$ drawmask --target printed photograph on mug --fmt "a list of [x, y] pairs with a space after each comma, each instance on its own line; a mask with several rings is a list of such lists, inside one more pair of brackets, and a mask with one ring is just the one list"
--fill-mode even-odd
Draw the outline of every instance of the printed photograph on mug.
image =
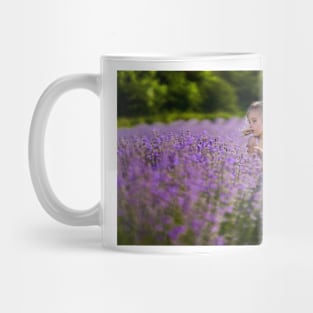
[[259, 245], [262, 240], [263, 132], [262, 71], [117, 71], [117, 163], [118, 176], [117, 181], [117, 245]]

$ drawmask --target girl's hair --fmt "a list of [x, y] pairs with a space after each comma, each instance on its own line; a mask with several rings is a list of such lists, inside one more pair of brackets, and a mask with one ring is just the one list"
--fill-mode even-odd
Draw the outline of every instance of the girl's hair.
[[262, 115], [263, 111], [263, 108], [262, 101], [256, 101], [252, 103], [251, 103], [248, 109], [247, 110], [247, 114], [246, 112], [247, 116], [251, 111], [256, 110], [258, 110]]
[[[262, 117], [263, 111], [262, 101], [256, 101], [252, 103], [251, 103], [247, 110], [246, 114], [246, 118], [248, 118], [249, 113], [254, 110], [258, 111]], [[248, 128], [241, 131], [244, 136], [250, 135], [252, 133], [250, 128]]]

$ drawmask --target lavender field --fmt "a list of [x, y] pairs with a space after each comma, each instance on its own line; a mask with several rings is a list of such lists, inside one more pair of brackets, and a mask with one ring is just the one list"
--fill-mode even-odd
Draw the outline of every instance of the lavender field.
[[261, 243], [262, 231], [262, 160], [256, 155], [246, 153], [247, 138], [240, 134], [245, 125], [243, 119], [232, 118], [228, 120], [218, 119], [213, 121], [205, 120], [178, 121], [168, 124], [141, 125], [128, 129], [118, 128], [118, 245], [254, 245]]

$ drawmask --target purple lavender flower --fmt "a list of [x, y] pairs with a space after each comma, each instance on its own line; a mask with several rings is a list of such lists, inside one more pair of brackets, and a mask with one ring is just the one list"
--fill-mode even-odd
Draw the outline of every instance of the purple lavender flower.
[[214, 242], [215, 245], [224, 245], [225, 242], [223, 237], [221, 236], [217, 236]]
[[[118, 192], [118, 219], [119, 243], [136, 244], [192, 244], [240, 244], [244, 242], [259, 242], [260, 238], [251, 235], [260, 236], [260, 225], [262, 210], [262, 160], [246, 153], [246, 140], [238, 130], [243, 127], [243, 120], [234, 118], [229, 120], [203, 121], [199, 122], [195, 120], [187, 122], [179, 121], [170, 124], [140, 125], [130, 129], [118, 129], [118, 170], [117, 184]], [[244, 238], [242, 234], [247, 234], [251, 237]]]
[[193, 220], [191, 226], [195, 234], [199, 235], [205, 222], [206, 221], [202, 220], [196, 218], [196, 219]]
[[168, 236], [172, 239], [171, 240], [175, 241], [178, 237], [180, 235], [186, 231], [186, 226], [182, 225], [175, 227], [168, 232]]

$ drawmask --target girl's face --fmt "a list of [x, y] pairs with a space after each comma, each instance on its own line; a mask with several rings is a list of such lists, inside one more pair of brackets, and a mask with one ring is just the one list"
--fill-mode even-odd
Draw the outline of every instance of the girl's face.
[[250, 128], [251, 129], [254, 136], [258, 136], [262, 135], [263, 131], [262, 121], [262, 117], [260, 111], [254, 109], [249, 112], [247, 117], [249, 122]]

